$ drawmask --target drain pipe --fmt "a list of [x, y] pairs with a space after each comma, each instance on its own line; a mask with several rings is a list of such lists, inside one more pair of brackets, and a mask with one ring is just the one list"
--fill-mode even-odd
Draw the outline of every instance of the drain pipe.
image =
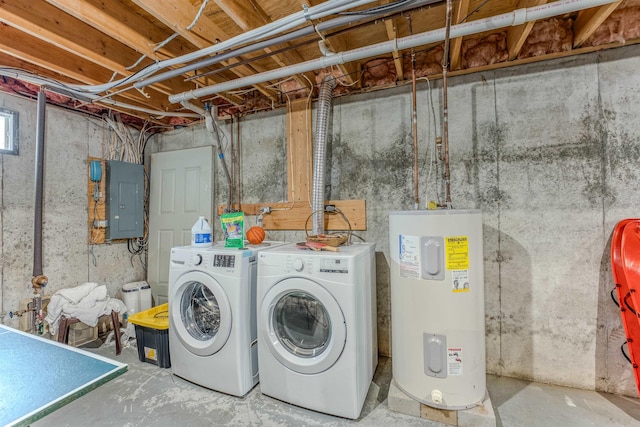
[[333, 76], [329, 75], [322, 80], [319, 91], [318, 110], [316, 124], [316, 137], [313, 160], [314, 165], [312, 203], [313, 221], [313, 235], [324, 234], [324, 195], [325, 189], [326, 151], [328, 128], [328, 120], [332, 105], [332, 92], [336, 85], [336, 80]]
[[204, 117], [205, 121], [206, 129], [212, 134], [216, 141], [216, 145], [218, 152], [218, 158], [220, 159], [227, 182], [228, 187], [227, 212], [230, 212], [232, 206], [231, 201], [233, 192], [233, 188], [230, 173], [224, 157], [219, 130], [214, 118], [214, 111], [208, 109], [206, 110], [200, 107], [186, 101], [182, 101], [181, 104], [186, 108], [199, 114]]
[[33, 245], [34, 255], [32, 281], [34, 293], [38, 293], [39, 289], [47, 284], [48, 278], [43, 275], [42, 256], [42, 245], [43, 201], [43, 184], [44, 162], [44, 143], [46, 104], [46, 94], [42, 87], [37, 96], [37, 113], [36, 136], [35, 169], [35, 202], [34, 225], [34, 238]]
[[44, 317], [42, 309], [41, 289], [47, 285], [49, 279], [43, 274], [42, 251], [42, 243], [43, 233], [42, 229], [43, 217], [43, 192], [45, 125], [46, 103], [46, 95], [44, 90], [41, 86], [37, 99], [36, 147], [35, 158], [35, 198], [34, 221], [34, 233], [33, 244], [34, 256], [32, 277], [31, 281], [33, 290], [32, 332], [42, 334]]
[[[212, 95], [273, 80], [278, 80], [295, 74], [299, 74], [363, 59], [389, 53], [396, 51], [443, 41], [445, 37], [445, 28], [439, 29], [343, 52], [320, 58], [238, 79], [169, 96], [170, 103], [179, 103], [183, 101]], [[546, 19], [554, 16], [612, 3], [617, 0], [562, 0], [538, 6], [518, 9], [514, 11], [484, 19], [466, 22], [451, 26], [450, 31], [450, 38], [457, 38], [501, 28], [520, 25], [526, 22]]]

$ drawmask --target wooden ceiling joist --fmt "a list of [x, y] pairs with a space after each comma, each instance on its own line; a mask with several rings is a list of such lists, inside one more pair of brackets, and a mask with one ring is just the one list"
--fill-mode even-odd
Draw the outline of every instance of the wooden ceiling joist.
[[623, 1], [619, 1], [602, 6], [588, 9], [580, 12], [574, 24], [574, 38], [573, 47], [576, 48], [581, 47], [582, 45]]
[[[461, 68], [462, 62], [461, 52], [463, 37], [458, 37], [451, 40], [449, 56], [450, 70], [456, 70]], [[460, 0], [454, 8], [452, 19], [452, 26], [463, 22], [466, 18], [469, 12], [469, 6], [470, 0]]]
[[[81, 59], [66, 51], [46, 44], [40, 40], [26, 35], [20, 31], [6, 25], [0, 38], [0, 51], [10, 56], [17, 58], [34, 65], [71, 78], [87, 85], [101, 84], [109, 80], [111, 75], [107, 69], [97, 67], [91, 62]], [[169, 105], [166, 96], [158, 94], [155, 90], [147, 90], [148, 98], [137, 92], [124, 93], [122, 97], [150, 105], [161, 111], [166, 111]]]
[[[531, 21], [520, 25], [511, 27], [507, 31], [507, 47], [509, 55], [509, 60], [515, 60], [518, 56], [536, 21]], [[517, 7], [518, 9], [532, 7], [542, 5], [547, 3], [547, 0], [519, 0]]]
[[[191, 30], [186, 30], [193, 22], [199, 11], [199, 7], [192, 4], [187, 0], [133, 0], [135, 4], [154, 16], [185, 39], [187, 40], [199, 49], [207, 48], [219, 41], [230, 39], [222, 30], [203, 14], [199, 18]], [[246, 65], [238, 65], [230, 70], [239, 77], [245, 77], [256, 73], [256, 70]], [[275, 92], [267, 88], [263, 85], [255, 85], [254, 87], [265, 96], [272, 99], [277, 99]], [[222, 63], [224, 65], [231, 65], [239, 63], [239, 59], [232, 59]]]
[[[401, 51], [394, 51], [393, 54], [393, 58], [396, 71], [396, 81], [400, 81], [404, 79], [403, 60]], [[388, 39], [390, 40], [394, 40], [398, 38], [397, 29], [395, 19], [389, 18], [384, 21]]]
[[[234, 21], [234, 23], [244, 31], [249, 31], [272, 22], [270, 18], [258, 4], [254, 0], [250, 0], [243, 2], [238, 2], [234, 0], [215, 0], [215, 2], [222, 11]], [[266, 53], [271, 54], [270, 58], [280, 67], [286, 67], [292, 63], [284, 59], [285, 55], [275, 54], [272, 48], [268, 47], [263, 49]], [[294, 50], [290, 50], [287, 55], [295, 58], [295, 62], [302, 62], [305, 60]], [[301, 86], [309, 88], [309, 83], [299, 76], [293, 76]], [[289, 47], [289, 43], [285, 43], [282, 47]], [[311, 76], [306, 77], [311, 78]]]

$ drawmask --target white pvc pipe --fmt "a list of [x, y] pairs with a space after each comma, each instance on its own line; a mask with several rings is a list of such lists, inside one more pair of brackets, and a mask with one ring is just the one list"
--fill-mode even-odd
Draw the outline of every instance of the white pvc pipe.
[[[294, 75], [379, 55], [441, 41], [445, 39], [445, 28], [439, 29], [384, 42], [324, 57], [234, 80], [170, 96], [168, 101], [175, 103], [232, 90], [265, 82], [284, 78]], [[539, 6], [519, 9], [511, 12], [480, 20], [467, 22], [451, 26], [450, 31], [450, 38], [457, 38], [505, 27], [521, 25], [526, 22], [545, 19], [555, 16], [612, 3], [618, 0], [563, 0]]]

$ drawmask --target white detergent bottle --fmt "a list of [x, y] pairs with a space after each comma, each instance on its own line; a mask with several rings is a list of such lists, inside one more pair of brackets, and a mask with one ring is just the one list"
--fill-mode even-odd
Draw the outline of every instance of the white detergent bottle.
[[192, 228], [192, 233], [191, 246], [196, 247], [207, 247], [212, 246], [212, 232], [211, 228], [209, 224], [206, 220], [204, 216], [200, 216], [199, 218]]

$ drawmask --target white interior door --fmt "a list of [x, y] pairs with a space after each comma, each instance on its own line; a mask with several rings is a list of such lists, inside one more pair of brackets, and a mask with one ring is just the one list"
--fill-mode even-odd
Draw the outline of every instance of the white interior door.
[[168, 284], [170, 253], [172, 247], [189, 245], [191, 241], [191, 228], [201, 215], [211, 221], [213, 216], [212, 191], [213, 146], [207, 146], [198, 148], [158, 153], [151, 155], [149, 223], [148, 271], [147, 278], [156, 304], [166, 303], [168, 299]]

